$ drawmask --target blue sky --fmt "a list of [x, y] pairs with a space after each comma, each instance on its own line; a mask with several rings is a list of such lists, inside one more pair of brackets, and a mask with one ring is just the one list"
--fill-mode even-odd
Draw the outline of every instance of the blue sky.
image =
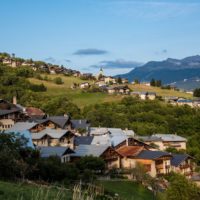
[[105, 73], [111, 75], [130, 71], [134, 67], [151, 60], [162, 60], [169, 57], [178, 58], [200, 54], [200, 0], [94, 0], [11, 0], [6, 0], [1, 2], [0, 11], [0, 52], [4, 52], [15, 53], [17, 57], [32, 58], [38, 60], [43, 60], [54, 63], [63, 64], [82, 71], [96, 73], [102, 65]]

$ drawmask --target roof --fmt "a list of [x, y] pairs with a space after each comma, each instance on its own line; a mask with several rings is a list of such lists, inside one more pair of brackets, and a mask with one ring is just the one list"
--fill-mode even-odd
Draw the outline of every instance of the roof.
[[74, 153], [74, 151], [67, 147], [49, 147], [51, 146], [46, 147], [40, 146], [42, 147], [38, 147], [39, 150], [42, 158], [46, 158], [51, 156], [55, 156], [62, 157], [62, 156], [67, 154]]
[[44, 116], [45, 114], [41, 109], [33, 107], [27, 107], [26, 110], [26, 114], [27, 112], [28, 116]]
[[74, 143], [75, 141], [75, 146], [84, 145], [90, 145], [92, 143], [93, 137], [94, 136], [78, 136], [80, 137], [75, 137]]
[[113, 136], [118, 136], [127, 135], [131, 134], [129, 135], [134, 135], [134, 132], [131, 130], [123, 130], [120, 128], [114, 128], [98, 127], [90, 127], [90, 135], [102, 135], [109, 134]]
[[65, 115], [67, 116], [53, 116], [49, 117], [49, 121], [50, 120], [58, 125], [62, 128], [64, 128], [69, 119], [69, 116]]
[[164, 141], [185, 141], [183, 142], [187, 141], [186, 138], [173, 134], [155, 134], [152, 136], [158, 137], [159, 139], [159, 137]]
[[6, 110], [2, 109], [4, 110], [0, 109], [0, 116], [4, 116], [5, 115], [14, 113], [19, 112], [20, 112], [20, 109], [16, 109]]
[[162, 141], [180, 141], [178, 142], [183, 141], [183, 142], [187, 141], [186, 138], [184, 138], [180, 136], [173, 134], [153, 134], [155, 135], [147, 136], [140, 136], [137, 138], [141, 139], [145, 142], [149, 142]]
[[12, 133], [16, 134], [20, 134], [18, 135], [25, 137], [27, 140], [27, 147], [35, 148], [34, 147], [34, 146], [32, 142], [31, 132], [30, 134], [29, 130], [22, 130], [12, 131], [6, 130], [5, 133], [8, 134]]
[[73, 128], [77, 129], [81, 128], [84, 129], [88, 129], [90, 125], [91, 124], [87, 121], [89, 120], [83, 119], [79, 119], [81, 120], [71, 120], [72, 126]]
[[173, 158], [172, 156], [171, 163], [171, 165], [177, 167], [178, 166], [184, 161], [189, 158], [193, 158], [192, 157], [186, 154], [172, 154]]
[[145, 147], [139, 146], [122, 146], [122, 147], [116, 150], [119, 154], [125, 157], [131, 156], [135, 156], [139, 154], [144, 148]]
[[93, 136], [93, 139], [91, 144], [97, 145], [101, 145], [116, 146], [127, 139], [127, 136], [125, 135], [114, 135], [114, 136], [106, 134], [107, 135], [97, 135]]
[[104, 152], [109, 146], [107, 145], [79, 145], [75, 150], [75, 154], [71, 155], [74, 157], [81, 157], [88, 156], [93, 155], [91, 156], [97, 157], [101, 156]]
[[38, 124], [34, 122], [18, 122], [14, 124], [11, 128], [7, 130], [7, 132], [18, 131], [29, 130]]
[[34, 140], [40, 139], [44, 137], [46, 135], [50, 136], [50, 137], [55, 139], [59, 139], [69, 132], [68, 130], [59, 129], [55, 129], [47, 128], [37, 133], [32, 133], [32, 139], [36, 139]]
[[180, 103], [193, 103], [193, 101], [188, 99], [178, 99], [177, 102]]
[[139, 159], [143, 159], [152, 160], [165, 156], [173, 157], [172, 156], [172, 155], [167, 152], [159, 151], [154, 151], [145, 150], [141, 151], [136, 157]]

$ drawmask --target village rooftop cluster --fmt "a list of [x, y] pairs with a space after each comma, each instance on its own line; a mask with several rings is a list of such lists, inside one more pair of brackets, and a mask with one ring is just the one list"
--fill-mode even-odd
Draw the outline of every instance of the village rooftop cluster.
[[[158, 177], [162, 175], [168, 174], [172, 171], [183, 174], [190, 179], [194, 178], [195, 163], [192, 157], [187, 154], [174, 154], [164, 151], [169, 147], [185, 151], [186, 147], [187, 139], [174, 134], [156, 134], [149, 136], [137, 136], [133, 130], [107, 127], [92, 127], [90, 123], [87, 119], [71, 119], [68, 115], [58, 116], [48, 116], [40, 109], [32, 107], [24, 107], [21, 105], [17, 104], [17, 100], [14, 96], [12, 103], [4, 100], [0, 100], [0, 127], [1, 133], [11, 134], [12, 133], [21, 135], [28, 139], [27, 145], [32, 148], [39, 150], [42, 158], [46, 158], [52, 156], [58, 156], [63, 163], [70, 162], [74, 162], [85, 156], [89, 156], [100, 157], [105, 161], [107, 170], [115, 169], [120, 170], [126, 170], [134, 168], [137, 162], [143, 164], [148, 174], [153, 177]], [[126, 176], [130, 178], [131, 174], [127, 172]], [[200, 184], [199, 180], [194, 180], [199, 184]]]

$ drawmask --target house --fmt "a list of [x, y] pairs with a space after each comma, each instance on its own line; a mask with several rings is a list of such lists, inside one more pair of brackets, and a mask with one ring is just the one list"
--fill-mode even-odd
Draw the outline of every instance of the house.
[[154, 145], [158, 147], [158, 149], [162, 150], [166, 150], [168, 148], [177, 148], [175, 149], [179, 150], [183, 149], [186, 150], [186, 144], [187, 140], [184, 138], [180, 136], [172, 134], [155, 134], [151, 136], [143, 136], [137, 137], [142, 140], [147, 144]]
[[125, 85], [126, 86], [117, 86], [107, 87], [107, 90], [108, 94], [126, 94], [126, 95], [130, 93], [130, 91], [129, 87]]
[[90, 127], [89, 132], [89, 134], [94, 136], [97, 135], [97, 136], [104, 135], [108, 135], [117, 136], [115, 135], [121, 136], [125, 135], [126, 136], [134, 136], [135, 132], [134, 134], [134, 131], [130, 130], [127, 129], [123, 130], [120, 128], [113, 128], [97, 127]]
[[32, 140], [35, 145], [40, 146], [61, 146], [68, 147], [72, 149], [74, 148], [74, 136], [71, 132], [67, 130], [57, 129], [45, 128], [47, 129], [45, 129], [41, 131], [36, 133], [32, 133]]
[[154, 177], [170, 173], [171, 171], [171, 161], [172, 155], [167, 152], [158, 151], [154, 151], [142, 150], [137, 156], [136, 154], [136, 159], [135, 161], [139, 163], [143, 164], [147, 171], [147, 173], [153, 177]]
[[33, 119], [44, 119], [45, 115], [45, 114], [41, 109], [33, 107], [26, 107], [25, 110], [26, 115], [30, 118]]
[[16, 122], [21, 120], [23, 117], [20, 109], [16, 108], [17, 109], [9, 109], [11, 110], [4, 109], [0, 109], [0, 130], [5, 130], [12, 127]]
[[195, 174], [192, 175], [191, 180], [192, 181], [195, 183], [196, 183], [197, 186], [200, 187], [200, 174], [195, 173]]
[[107, 84], [103, 81], [96, 81], [95, 84], [96, 85], [99, 87], [107, 86]]
[[107, 84], [112, 84], [110, 83], [115, 84], [116, 84], [116, 79], [110, 76], [108, 77], [104, 77], [104, 82]]
[[125, 169], [130, 169], [135, 168], [136, 165], [135, 156], [141, 152], [144, 148], [145, 147], [139, 146], [123, 146], [117, 149], [116, 150], [117, 153], [121, 155], [120, 166], [120, 168]]
[[45, 129], [45, 128], [60, 129], [71, 130], [71, 123], [70, 119], [67, 115], [65, 116], [52, 116], [45, 119], [30, 119], [30, 121], [32, 121], [36, 123], [36, 127], [35, 125], [31, 130], [32, 133], [37, 132], [39, 132]]
[[173, 156], [171, 160], [172, 170], [173, 171], [177, 173], [183, 174], [184, 175], [188, 177], [191, 177], [193, 172], [193, 165], [192, 160], [194, 159], [190, 156], [186, 154], [172, 154], [172, 156]]
[[193, 101], [192, 100], [180, 98], [180, 99], [177, 100], [176, 104], [180, 106], [185, 105], [189, 105], [187, 106], [193, 107], [194, 105], [193, 106]]
[[81, 157], [90, 156], [99, 157], [103, 159], [106, 163], [106, 168], [109, 169], [116, 168], [120, 168], [120, 156], [113, 148], [106, 145], [80, 145], [75, 149], [75, 153], [73, 154], [71, 154], [71, 161], [75, 161], [81, 158]]
[[40, 154], [41, 158], [48, 158], [52, 156], [55, 156], [60, 158], [62, 163], [65, 163], [70, 161], [70, 155], [74, 153], [75, 152], [71, 149], [67, 147], [61, 147], [55, 146], [57, 147], [52, 147], [48, 146], [48, 147], [43, 146], [40, 146], [36, 148], [40, 151]]
[[129, 83], [128, 79], [124, 78], [122, 78], [122, 84], [128, 84]]
[[87, 82], [82, 82], [84, 83], [80, 83], [80, 88], [82, 89], [86, 89], [90, 87], [90, 84]]
[[142, 100], [155, 100], [156, 98], [156, 93], [154, 92], [140, 92], [134, 91], [136, 92], [131, 92], [131, 95], [138, 97]]
[[[72, 131], [73, 129], [77, 132], [84, 131], [87, 135], [88, 133], [90, 128], [90, 124], [88, 120], [84, 119], [80, 119], [76, 120], [71, 120]], [[81, 134], [83, 134], [82, 132]]]

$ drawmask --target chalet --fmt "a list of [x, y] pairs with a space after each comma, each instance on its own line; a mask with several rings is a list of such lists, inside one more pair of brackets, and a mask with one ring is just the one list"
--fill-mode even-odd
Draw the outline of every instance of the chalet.
[[107, 84], [103, 81], [99, 81], [95, 82], [95, 85], [99, 86], [97, 87], [107, 86]]
[[193, 172], [193, 165], [192, 160], [194, 159], [190, 156], [186, 154], [172, 154], [172, 156], [173, 156], [171, 160], [172, 170], [173, 171], [177, 173], [183, 174], [184, 175], [188, 177], [191, 177]]
[[56, 129], [47, 128], [37, 133], [32, 133], [32, 140], [35, 145], [40, 146], [61, 146], [68, 147], [72, 149], [74, 148], [74, 136], [70, 131], [66, 130], [62, 130]]
[[18, 62], [12, 58], [7, 58], [3, 59], [2, 63], [11, 67], [15, 68], [20, 65], [21, 65], [21, 62]]
[[70, 118], [66, 115], [64, 116], [52, 116], [45, 119], [30, 119], [37, 124], [36, 125], [34, 128], [31, 129], [31, 131], [32, 133], [37, 132], [39, 132], [46, 128], [59, 129], [71, 130], [71, 123]]
[[61, 147], [55, 146], [57, 147], [52, 147], [48, 146], [48, 147], [43, 146], [40, 146], [36, 148], [40, 151], [40, 154], [41, 158], [47, 158], [53, 156], [59, 157], [60, 158], [62, 163], [65, 163], [70, 161], [70, 155], [74, 153], [75, 152], [71, 149], [67, 147]]
[[130, 93], [130, 90], [128, 86], [113, 86], [111, 87], [107, 87], [107, 90], [108, 94], [126, 94], [126, 95]]
[[122, 84], [128, 84], [129, 83], [128, 79], [122, 78]]
[[193, 105], [193, 101], [188, 99], [184, 99], [180, 98], [181, 99], [178, 99], [176, 103], [178, 104], [176, 105], [182, 106], [183, 105], [187, 105], [191, 107], [195, 106]]
[[112, 84], [110, 83], [115, 84], [116, 84], [116, 79], [110, 76], [109, 77], [105, 77], [104, 80], [105, 83], [108, 84]]
[[134, 158], [136, 158], [135, 161], [139, 163], [143, 164], [147, 171], [147, 173], [153, 177], [154, 177], [170, 173], [171, 171], [171, 161], [172, 155], [166, 152], [158, 151], [153, 151], [143, 150]]
[[22, 113], [20, 109], [16, 108], [17, 109], [9, 109], [11, 110], [3, 109], [5, 110], [0, 109], [0, 130], [5, 130], [12, 127], [16, 122], [21, 120], [23, 118]]
[[77, 120], [71, 120], [71, 122], [72, 130], [76, 130], [74, 131], [79, 132], [81, 130], [83, 131], [84, 130], [86, 135], [87, 134], [88, 134], [90, 128], [90, 124], [88, 120], [84, 119], [79, 119]]
[[97, 127], [90, 127], [90, 130], [89, 134], [95, 136], [95, 135], [98, 136], [105, 135], [118, 136], [116, 135], [120, 136], [124, 136], [122, 135], [129, 136], [134, 136], [135, 132], [134, 134], [134, 131], [125, 129], [125, 130], [120, 129], [122, 128], [113, 128]]
[[155, 100], [156, 96], [156, 93], [154, 92], [138, 92], [134, 91], [136, 92], [131, 92], [131, 95], [138, 97], [142, 100]]
[[180, 136], [172, 134], [155, 134], [151, 136], [144, 136], [138, 137], [142, 140], [147, 144], [153, 145], [151, 144], [153, 144], [159, 148], [157, 149], [164, 150], [165, 150], [170, 147], [175, 148], [178, 150], [182, 149], [186, 150], [186, 144], [187, 140], [184, 138]]
[[33, 107], [26, 107], [25, 110], [26, 115], [30, 118], [33, 119], [44, 119], [45, 115], [45, 114], [41, 109]]
[[75, 161], [81, 158], [81, 157], [88, 156], [100, 157], [101, 158], [106, 162], [106, 165], [107, 169], [118, 168], [120, 168], [120, 156], [113, 148], [106, 145], [80, 145], [75, 149], [75, 153], [73, 154], [71, 154], [71, 161]]
[[86, 89], [90, 87], [90, 84], [87, 82], [82, 82], [84, 83], [80, 83], [80, 88], [82, 89]]

